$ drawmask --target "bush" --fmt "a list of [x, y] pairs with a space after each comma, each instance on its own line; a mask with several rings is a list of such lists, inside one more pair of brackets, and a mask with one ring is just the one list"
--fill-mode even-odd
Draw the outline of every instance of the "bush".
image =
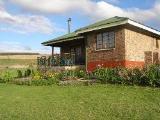
[[76, 77], [77, 76], [79, 78], [85, 78], [86, 74], [86, 72], [82, 70], [76, 71], [77, 73]]
[[17, 78], [22, 78], [23, 76], [22, 71], [21, 70], [17, 70]]
[[11, 83], [18, 85], [26, 85], [30, 86], [31, 84], [31, 80], [27, 80], [17, 79], [15, 80]]
[[66, 71], [62, 71], [64, 72], [60, 73], [59, 78], [60, 76], [60, 80], [75, 80], [79, 77], [77, 77], [77, 72], [72, 70], [68, 70]]
[[29, 69], [27, 69], [24, 74], [25, 77], [29, 77], [31, 75], [32, 71]]
[[10, 72], [8, 71], [6, 71], [2, 76], [1, 80], [0, 81], [2, 83], [4, 83], [11, 82], [14, 78]]
[[57, 79], [53, 78], [49, 78], [47, 79], [33, 80], [31, 81], [31, 85], [40, 86], [46, 86], [56, 84], [59, 82]]
[[98, 69], [95, 71], [93, 73], [96, 79], [100, 80], [102, 83], [108, 83], [117, 84], [121, 84], [123, 79], [119, 74], [118, 71], [119, 73], [118, 68], [101, 68], [99, 69]]
[[5, 83], [5, 82], [0, 76], [0, 83]]
[[146, 77], [147, 77], [149, 81], [149, 85], [153, 87], [160, 87], [160, 66], [158, 65], [152, 65], [148, 67], [146, 73]]

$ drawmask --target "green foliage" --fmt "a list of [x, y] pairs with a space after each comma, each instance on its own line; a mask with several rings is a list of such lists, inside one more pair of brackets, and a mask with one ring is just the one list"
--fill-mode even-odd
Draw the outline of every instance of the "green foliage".
[[60, 73], [59, 74], [58, 76], [60, 80], [75, 80], [79, 78], [86, 78], [87, 75], [85, 71], [81, 70], [68, 70], [64, 71]]
[[56, 84], [58, 84], [59, 81], [57, 79], [53, 78], [49, 78], [47, 79], [33, 80], [31, 81], [31, 85], [40, 86], [46, 86]]
[[[0, 83], [6, 83], [10, 82], [21, 85], [50, 85], [55, 84], [60, 80], [76, 80], [80, 78], [89, 79], [91, 80], [96, 79], [100, 81], [101, 83], [106, 84], [108, 83], [113, 84], [119, 84], [132, 85], [147, 86], [156, 87], [160, 87], [160, 65], [151, 65], [151, 66], [141, 69], [136, 68], [132, 69], [122, 68], [100, 68], [96, 70], [93, 72], [88, 72], [90, 73], [80, 70], [70, 70], [59, 72], [59, 73], [51, 71], [44, 72], [36, 71], [32, 70], [34, 69], [21, 70], [17, 70], [14, 74], [8, 70], [0, 74]], [[24, 78], [23, 75], [23, 70], [24, 72]], [[19, 79], [17, 81], [17, 78], [21, 78]]]
[[72, 80], [70, 79], [74, 80], [72, 79], [77, 79], [77, 76], [76, 71], [68, 70], [61, 72], [58, 77], [59, 77], [60, 80]]
[[80, 71], [77, 71], [77, 77], [82, 78], [84, 78], [86, 76], [86, 72], [82, 70], [78, 70]]
[[22, 71], [21, 70], [17, 70], [17, 78], [22, 78], [23, 76]]
[[5, 83], [5, 82], [0, 76], [0, 83]]
[[99, 68], [101, 69], [96, 69], [98, 70], [94, 71], [94, 73], [93, 73], [95, 77], [103, 83], [108, 83], [117, 84], [121, 84], [122, 83], [122, 79], [124, 79], [120, 76], [119, 75], [118, 71], [119, 73], [118, 68]]
[[149, 81], [150, 86], [155, 87], [159, 86], [160, 88], [160, 66], [158, 65], [153, 65], [149, 67], [146, 72], [146, 75]]
[[12, 74], [8, 71], [6, 71], [1, 77], [0, 83], [4, 83], [11, 82], [14, 78]]
[[120, 68], [100, 68], [94, 71], [93, 73], [96, 79], [100, 80], [103, 83], [119, 84], [134, 85], [147, 86], [156, 87], [160, 87], [160, 66], [158, 65], [152, 65], [147, 68], [141, 69], [136, 68], [132, 69]]
[[27, 80], [17, 79], [15, 80], [11, 83], [18, 85], [26, 85], [30, 86], [31, 84], [31, 80]]
[[25, 77], [29, 77], [32, 73], [31, 69], [27, 69], [24, 74]]

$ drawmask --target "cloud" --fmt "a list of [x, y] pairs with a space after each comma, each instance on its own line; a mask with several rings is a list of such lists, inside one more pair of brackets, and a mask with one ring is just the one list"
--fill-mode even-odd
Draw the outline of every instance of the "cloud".
[[92, 3], [88, 0], [80, 0], [82, 1], [74, 0], [9, 0], [16, 4], [20, 5], [27, 9], [34, 10], [42, 12], [53, 13], [64, 13], [69, 12], [76, 9], [82, 9], [86, 6], [87, 8], [88, 4]]
[[103, 1], [98, 1], [100, 2], [95, 3], [94, 9], [95, 9], [93, 14], [93, 10], [91, 10], [87, 12], [86, 13], [86, 14], [95, 19], [109, 18], [110, 17], [117, 16], [128, 17], [132, 19], [138, 20], [139, 21], [143, 21], [143, 22], [154, 18], [156, 17], [158, 13], [154, 12], [156, 11], [156, 8], [155, 7], [150, 9], [145, 9], [133, 8], [127, 9], [121, 8], [117, 6]]
[[126, 8], [122, 8], [112, 4], [120, 1], [118, 0], [101, 0], [96, 2], [95, 0], [80, 0], [82, 1], [74, 0], [9, 0], [16, 4], [22, 6], [27, 9], [30, 10], [38, 11], [38, 12], [57, 13], [62, 14], [71, 12], [72, 11], [76, 12], [81, 11], [81, 13], [92, 18], [97, 20], [98, 19], [107, 18], [115, 16], [120, 16], [129, 17], [136, 20], [143, 21], [141, 22], [147, 21], [152, 19], [156, 19], [160, 12], [156, 12], [160, 10], [160, 2], [156, 2], [153, 8], [148, 9], [130, 8], [131, 9]]
[[119, 0], [104, 0], [104, 1], [110, 3], [117, 4], [121, 1]]
[[53, 32], [53, 27], [51, 21], [47, 18], [43, 16], [33, 15], [15, 15], [11, 14], [5, 10], [6, 9], [1, 6], [0, 7], [0, 21], [2, 25], [2, 23], [4, 24], [8, 24], [10, 27], [5, 30], [11, 30], [9, 29], [15, 30], [13, 29], [18, 30], [20, 30], [18, 31], [29, 33], [27, 32], [31, 33], [36, 32], [44, 33], [48, 34]]

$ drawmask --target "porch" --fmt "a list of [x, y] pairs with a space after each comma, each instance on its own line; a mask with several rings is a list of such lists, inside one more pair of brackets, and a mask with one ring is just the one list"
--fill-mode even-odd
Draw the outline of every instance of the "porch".
[[[41, 67], [50, 68], [55, 70], [64, 69], [62, 70], [71, 69], [85, 69], [86, 59], [85, 39], [81, 36], [75, 36], [75, 34], [73, 33], [69, 33], [71, 34], [70, 38], [68, 35], [66, 39], [65, 36], [62, 40], [62, 38], [57, 40], [53, 40], [52, 42], [44, 43], [45, 46], [51, 46], [52, 48], [52, 55], [50, 56], [46, 56], [38, 57], [37, 60], [37, 64], [39, 68]], [[60, 48], [60, 53], [56, 54], [55, 53], [54, 48], [56, 47]]]

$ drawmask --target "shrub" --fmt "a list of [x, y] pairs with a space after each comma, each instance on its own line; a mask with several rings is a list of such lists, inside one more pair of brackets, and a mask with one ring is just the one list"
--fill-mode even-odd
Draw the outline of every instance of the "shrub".
[[15, 80], [11, 83], [18, 85], [26, 85], [30, 86], [31, 84], [31, 80], [25, 80], [17, 79]]
[[62, 74], [61, 72], [59, 77], [62, 78], [59, 80], [73, 80], [77, 79], [77, 75], [76, 71], [70, 70], [66, 70], [68, 71], [63, 71]]
[[96, 69], [98, 70], [94, 71], [94, 74], [95, 78], [96, 78], [102, 82], [103, 83], [108, 83], [117, 84], [121, 84], [123, 80], [123, 79], [119, 74], [118, 68], [99, 68], [101, 69]]
[[146, 75], [149, 80], [149, 85], [153, 87], [160, 87], [160, 66], [158, 65], [152, 65], [148, 67], [146, 73]]
[[49, 78], [47, 79], [33, 80], [31, 80], [31, 85], [40, 86], [46, 86], [56, 84], [59, 82], [57, 79], [53, 78]]
[[0, 83], [5, 83], [5, 82], [0, 76]]
[[29, 69], [27, 69], [24, 74], [25, 77], [29, 77], [31, 75], [32, 71]]
[[126, 80], [126, 84], [130, 85], [134, 85], [139, 84], [140, 79], [142, 75], [140, 70], [136, 68], [132, 69], [128, 69], [128, 79]]
[[85, 78], [86, 74], [86, 72], [82, 70], [78, 70], [77, 72], [76, 70], [76, 76], [79, 78]]
[[8, 71], [7, 71], [2, 75], [1, 82], [2, 83], [4, 83], [11, 82], [14, 78], [10, 72]]
[[93, 72], [87, 72], [84, 78], [89, 80], [92, 79], [96, 79]]
[[100, 68], [94, 71], [93, 74], [95, 77], [95, 78], [99, 80], [103, 83], [119, 84], [136, 85], [145, 86], [160, 87], [160, 66], [158, 65], [153, 65], [147, 68], [141, 69], [136, 68], [132, 69], [120, 68]]
[[23, 76], [22, 71], [21, 70], [17, 70], [17, 78], [22, 78]]

